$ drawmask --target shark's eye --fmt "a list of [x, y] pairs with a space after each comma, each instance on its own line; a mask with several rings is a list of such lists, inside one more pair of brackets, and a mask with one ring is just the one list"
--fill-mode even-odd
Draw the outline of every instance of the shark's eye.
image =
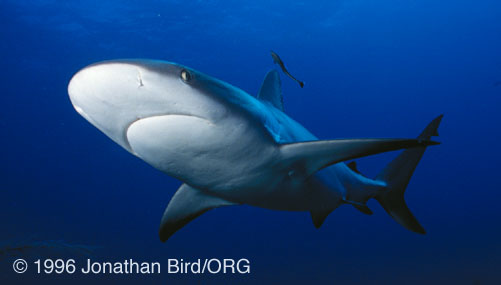
[[183, 69], [180, 74], [181, 78], [184, 82], [189, 82], [192, 78], [192, 76], [190, 72], [186, 70]]

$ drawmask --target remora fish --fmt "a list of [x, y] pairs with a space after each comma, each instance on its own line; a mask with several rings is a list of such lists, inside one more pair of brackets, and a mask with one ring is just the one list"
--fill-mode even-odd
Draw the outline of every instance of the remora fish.
[[[269, 209], [310, 212], [314, 225], [318, 228], [332, 211], [343, 204], [350, 204], [363, 213], [372, 214], [365, 202], [374, 197], [396, 221], [409, 230], [419, 233], [426, 233], [405, 204], [404, 192], [412, 174], [427, 146], [437, 144], [429, 139], [436, 134], [442, 115], [432, 121], [417, 139], [353, 139], [319, 140], [302, 126], [283, 112], [281, 89], [278, 71], [272, 70], [266, 75], [257, 98], [229, 84], [184, 66], [169, 62], [149, 60], [116, 60], [92, 64], [75, 74], [68, 87], [70, 99], [77, 112], [122, 147], [159, 170], [184, 182], [171, 199], [161, 220], [160, 239], [164, 241], [192, 220], [209, 210], [223, 206], [246, 204]], [[369, 179], [342, 162], [356, 158], [399, 149], [406, 149], [374, 179]]]
[[304, 83], [303, 82], [298, 80], [289, 73], [280, 57], [274, 51], [270, 51], [274, 62], [275, 63], [279, 65], [284, 73], [299, 84], [302, 89], [304, 87]]

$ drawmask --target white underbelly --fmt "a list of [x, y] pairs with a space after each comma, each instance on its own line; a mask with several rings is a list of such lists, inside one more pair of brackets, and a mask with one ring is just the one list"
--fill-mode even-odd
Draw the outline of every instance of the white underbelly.
[[138, 120], [129, 127], [127, 133], [127, 139], [135, 155], [139, 157], [154, 167], [195, 187], [215, 191], [229, 191], [256, 183], [263, 183], [259, 180], [260, 172], [265, 171], [272, 158], [276, 148], [269, 136], [261, 129], [251, 125], [251, 121], [238, 117], [229, 117], [215, 123], [201, 117], [182, 115], [163, 115]]

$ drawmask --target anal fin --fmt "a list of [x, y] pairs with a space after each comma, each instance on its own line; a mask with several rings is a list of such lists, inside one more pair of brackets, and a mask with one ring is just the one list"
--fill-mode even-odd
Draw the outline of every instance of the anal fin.
[[164, 242], [180, 229], [194, 219], [206, 212], [212, 209], [223, 206], [236, 205], [236, 204], [211, 195], [185, 184], [183, 184], [174, 195], [168, 205], [163, 215], [159, 231], [159, 236], [162, 242]]
[[332, 211], [333, 210], [311, 210], [310, 212], [312, 220], [313, 223], [316, 228], [320, 228], [323, 223], [327, 217]]

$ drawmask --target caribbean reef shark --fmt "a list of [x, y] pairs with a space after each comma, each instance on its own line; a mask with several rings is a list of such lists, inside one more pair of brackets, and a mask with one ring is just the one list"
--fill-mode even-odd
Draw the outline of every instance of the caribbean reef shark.
[[[396, 221], [409, 230], [419, 233], [426, 233], [405, 204], [404, 191], [426, 147], [437, 143], [429, 139], [436, 134], [442, 115], [432, 121], [416, 139], [349, 139], [319, 140], [301, 125], [284, 113], [280, 79], [277, 70], [272, 70], [266, 76], [256, 98], [238, 88], [185, 66], [169, 62], [143, 59], [105, 61], [85, 67], [73, 76], [68, 87], [70, 99], [76, 111], [120, 146], [159, 170], [184, 182], [169, 203], [162, 218], [159, 233], [161, 241], [165, 241], [189, 222], [207, 211], [218, 207], [244, 204], [276, 210], [309, 211], [317, 229], [332, 211], [343, 204], [350, 204], [365, 214], [373, 213], [365, 204], [374, 197]], [[344, 162], [352, 159], [406, 148], [374, 180], [361, 175], [351, 162], [349, 167]]]

